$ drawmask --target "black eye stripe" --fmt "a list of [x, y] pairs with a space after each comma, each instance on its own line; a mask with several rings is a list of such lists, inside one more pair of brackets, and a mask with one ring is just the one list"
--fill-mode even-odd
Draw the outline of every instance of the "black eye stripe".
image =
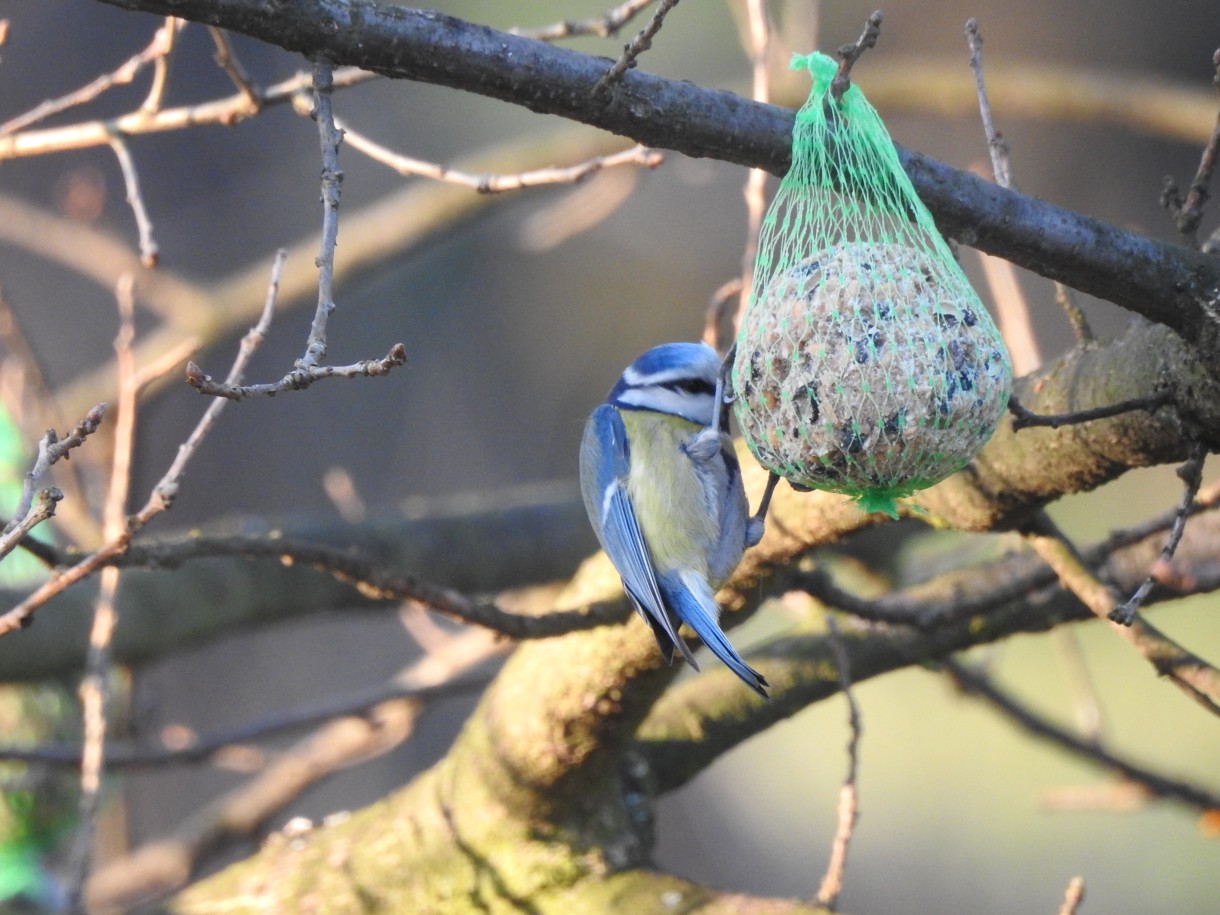
[[663, 387], [673, 390], [681, 391], [692, 394], [700, 394], [713, 395], [715, 388], [714, 384], [704, 379], [687, 378], [666, 382]]

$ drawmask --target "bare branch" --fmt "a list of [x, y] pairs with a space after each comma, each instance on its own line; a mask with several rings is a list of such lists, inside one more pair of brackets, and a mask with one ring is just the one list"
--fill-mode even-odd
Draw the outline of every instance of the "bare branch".
[[837, 52], [840, 59], [839, 68], [831, 83], [830, 92], [835, 101], [840, 100], [851, 84], [850, 78], [852, 69], [864, 52], [876, 46], [883, 17], [882, 11], [876, 10], [869, 16], [863, 31], [855, 43], [841, 46]]
[[305, 789], [341, 769], [375, 757], [404, 742], [412, 732], [416, 720], [428, 701], [465, 688], [473, 682], [456, 678], [501, 650], [481, 632], [457, 639], [445, 653], [427, 655], [378, 690], [388, 694], [395, 690], [405, 698], [388, 698], [343, 717], [335, 718], [296, 744], [254, 778], [217, 799], [181, 824], [173, 835], [145, 846], [127, 858], [112, 863], [94, 874], [86, 890], [92, 907], [129, 909], [138, 903], [159, 899], [185, 885], [206, 860], [236, 840], [248, 839], [268, 818], [298, 797]]
[[658, 151], [637, 145], [618, 153], [593, 158], [572, 166], [547, 168], [511, 175], [478, 175], [399, 154], [369, 139], [338, 119], [335, 124], [343, 133], [345, 143], [405, 176], [419, 176], [464, 186], [482, 193], [499, 193], [532, 187], [556, 184], [575, 184], [606, 168], [629, 165], [652, 169], [659, 167], [664, 162], [664, 155]]
[[[747, 211], [746, 242], [743, 248], [737, 310], [732, 331], [726, 338], [730, 341], [735, 338], [737, 329], [741, 326], [749, 302], [753, 281], [754, 263], [758, 250], [758, 237], [765, 209], [765, 191], [767, 174], [764, 169], [755, 168], [749, 171], [743, 190]], [[766, 104], [770, 99], [768, 57], [770, 45], [770, 32], [763, 0], [746, 0], [750, 51], [752, 68], [752, 95], [755, 101]], [[726, 351], [728, 343], [721, 347], [717, 342], [716, 347], [720, 352]]]
[[[39, 444], [37, 457], [33, 466], [24, 477], [22, 493], [12, 519], [5, 526], [0, 536], [0, 558], [10, 553], [25, 534], [42, 520], [54, 514], [54, 504], [63, 496], [56, 489], [44, 490], [38, 495], [39, 506], [33, 507], [36, 483], [49, 468], [73, 449], [83, 444], [86, 438], [99, 428], [107, 406], [104, 402], [93, 407], [85, 417], [61, 440], [52, 429], [48, 431]], [[43, 515], [38, 520], [30, 521], [31, 513]]]
[[[83, 719], [83, 748], [81, 766], [78, 826], [73, 841], [68, 877], [69, 911], [80, 911], [84, 883], [91, 868], [97, 820], [100, 809], [108, 705], [112, 671], [112, 640], [118, 617], [115, 601], [121, 574], [119, 569], [111, 567], [103, 570], [99, 592], [94, 608], [85, 671], [79, 690]], [[137, 394], [132, 347], [135, 335], [135, 308], [132, 276], [128, 274], [122, 278], [116, 293], [120, 325], [114, 343], [118, 373], [119, 397], [110, 482], [103, 514], [103, 537], [113, 542], [123, 535], [126, 502], [130, 484], [135, 431]]]
[[555, 24], [538, 28], [512, 28], [510, 34], [542, 41], [554, 41], [582, 35], [593, 35], [604, 38], [614, 36], [627, 24], [655, 0], [629, 0], [608, 11], [603, 15], [582, 20], [564, 20]]
[[[1160, 675], [1164, 676], [1212, 713], [1220, 716], [1220, 670], [1175, 642], [1138, 615], [1126, 625], [1110, 622], [1112, 629], [1146, 659]], [[1028, 544], [1055, 572], [1064, 588], [1073, 593], [1088, 610], [1100, 619], [1109, 621], [1111, 613], [1120, 600], [1113, 588], [1102, 583], [1080, 555], [1045, 512], [1039, 512], [1024, 531]]]
[[1075, 875], [1069, 882], [1065, 890], [1063, 902], [1058, 911], [1058, 915], [1077, 915], [1079, 909], [1085, 898], [1085, 887], [1084, 878]]
[[[594, 100], [591, 92], [605, 73], [604, 61], [561, 47], [537, 42], [431, 12], [358, 0], [305, 0], [286, 6], [235, 0], [103, 0], [113, 5], [199, 18], [285, 47], [393, 76], [461, 88], [597, 126], [648, 145], [784, 173], [789, 166], [792, 112], [745, 100], [731, 94], [631, 70], [626, 72], [607, 103]], [[944, 234], [1172, 327], [1211, 357], [1220, 351], [1220, 264], [1202, 254], [1148, 239], [999, 187], [906, 150], [899, 150], [900, 160]]]
[[110, 139], [110, 145], [118, 160], [124, 179], [126, 190], [126, 198], [136, 220], [139, 237], [139, 248], [143, 265], [149, 269], [157, 265], [159, 254], [158, 247], [153, 237], [152, 225], [140, 189], [136, 168], [125, 142], [116, 135]]
[[234, 52], [228, 34], [223, 30], [209, 25], [209, 32], [216, 47], [215, 62], [228, 75], [240, 94], [246, 97], [251, 108], [256, 110], [262, 103], [258, 90], [254, 86], [244, 68]]
[[1185, 529], [1186, 520], [1201, 485], [1204, 460], [1207, 452], [1203, 445], [1198, 445], [1190, 459], [1178, 469], [1178, 475], [1185, 484], [1172, 529], [1152, 571], [1131, 597], [1121, 605], [1113, 609], [1109, 615], [1110, 619], [1123, 625], [1131, 625], [1140, 607], [1156, 581], [1159, 571], [1168, 570]]
[[[1163, 200], [1173, 212], [1177, 227], [1185, 242], [1197, 247], [1197, 230], [1203, 215], [1203, 209], [1210, 196], [1210, 184], [1220, 150], [1220, 113], [1218, 111], [1213, 129], [1202, 153], [1200, 162], [1185, 199], [1178, 199], [1177, 189], [1171, 179], [1167, 179], [1166, 193]], [[1212, 55], [1215, 72], [1214, 83], [1220, 87], [1220, 48]]]
[[622, 55], [615, 63], [601, 78], [593, 89], [594, 97], [605, 98], [616, 83], [622, 79], [624, 73], [637, 66], [639, 56], [652, 47], [652, 40], [662, 27], [666, 16], [672, 8], [676, 6], [679, 0], [660, 0], [657, 8], [649, 22], [624, 48]]
[[858, 781], [859, 743], [862, 731], [860, 712], [851, 688], [850, 662], [841, 640], [833, 616], [827, 616], [830, 643], [838, 673], [840, 690], [846, 699], [849, 711], [848, 772], [840, 791], [838, 809], [838, 823], [832, 846], [831, 858], [814, 901], [833, 912], [842, 890], [848, 850], [858, 818]]
[[222, 556], [271, 559], [324, 572], [356, 589], [363, 597], [379, 601], [412, 602], [460, 621], [488, 629], [504, 637], [516, 639], [544, 638], [624, 622], [629, 612], [623, 599], [597, 603], [571, 610], [556, 609], [540, 615], [508, 611], [491, 600], [470, 598], [455, 590], [433, 584], [408, 573], [399, 572], [347, 550], [296, 541], [278, 535], [270, 537], [210, 537], [194, 535], [188, 538], [157, 543], [132, 544], [122, 557], [115, 557], [113, 563], [122, 567], [168, 568], [197, 559]]
[[[178, 452], [168, 471], [154, 487], [149, 499], [139, 511], [125, 520], [103, 545], [45, 583], [7, 612], [0, 614], [0, 638], [28, 625], [33, 615], [52, 598], [67, 588], [92, 574], [126, 551], [133, 536], [157, 515], [169, 509], [175, 497], [187, 465], [215, 423], [226, 400], [217, 397], [211, 404]], [[228, 379], [228, 384], [239, 384], [256, 346], [243, 346], [235, 360]]]
[[[843, 634], [854, 683], [919, 661], [941, 660], [966, 647], [992, 642], [1017, 632], [1042, 632], [1071, 620], [1090, 619], [1097, 615], [1056, 582], [1054, 574], [1031, 556], [1016, 554], [908, 589], [904, 601], [923, 609], [914, 614], [937, 618], [937, 625], [926, 630], [900, 625], [868, 626]], [[829, 640], [823, 635], [798, 635], [778, 640], [747, 655], [747, 662], [761, 670], [773, 686], [771, 702], [744, 706], [727, 698], [734, 679], [730, 672], [710, 671], [672, 686], [655, 702], [637, 733], [637, 746], [657, 778], [657, 792], [663, 794], [682, 786], [727, 751], [817, 701], [839, 692]], [[1220, 589], [1220, 567], [1213, 544], [1220, 529], [1220, 513], [1214, 509], [1191, 520], [1176, 559], [1184, 573], [1192, 575], [1194, 588]], [[1086, 552], [1088, 560], [1121, 586], [1137, 582], [1162, 543], [1158, 531], [1132, 543], [1120, 535]], [[1157, 660], [1167, 674], [1176, 669], [1184, 677], [1194, 677], [1186, 657], [1167, 652]], [[754, 601], [787, 589], [789, 580], [767, 580], [764, 595], [755, 595]], [[536, 650], [547, 643], [531, 642], [518, 652]], [[1154, 590], [1152, 600], [1170, 596]], [[1100, 601], [1103, 618], [1110, 605]], [[1106, 623], [1122, 634], [1131, 631]]]
[[1036, 414], [1023, 407], [1015, 396], [1011, 397], [1008, 406], [1009, 412], [1013, 415], [1012, 426], [1014, 431], [1034, 427], [1058, 428], [1117, 416], [1136, 411], [1153, 412], [1173, 402], [1173, 392], [1166, 389], [1147, 396], [1089, 409], [1055, 414]]
[[102, 75], [85, 86], [57, 99], [45, 101], [33, 109], [0, 125], [0, 137], [11, 135], [55, 114], [88, 103], [115, 86], [131, 83], [141, 70], [151, 62], [162, 59], [171, 50], [175, 34], [186, 25], [186, 21], [168, 17], [166, 23], [156, 31], [150, 44], [113, 71]]
[[963, 692], [981, 699], [1025, 732], [1044, 740], [1126, 780], [1135, 783], [1155, 797], [1180, 802], [1200, 812], [1220, 808], [1220, 796], [1192, 784], [1168, 777], [1152, 769], [1127, 761], [1110, 752], [1098, 742], [1080, 738], [1046, 719], [997, 686], [990, 678], [949, 657], [942, 662], [945, 669]]
[[[202, 736], [193, 735], [183, 743], [145, 746], [122, 743], [107, 743], [105, 750], [106, 768], [113, 770], [145, 770], [213, 761], [222, 751], [322, 724], [341, 718], [366, 714], [386, 702], [409, 699], [424, 703], [439, 699], [472, 694], [486, 687], [489, 677], [485, 673], [428, 685], [417, 685], [405, 672], [384, 684], [339, 697], [323, 703], [282, 711], [245, 724]], [[82, 746], [43, 746], [29, 747], [1, 746], [0, 761], [73, 768], [80, 765], [84, 755]], [[509, 646], [485, 635], [479, 641], [487, 646], [486, 657], [506, 652]]]

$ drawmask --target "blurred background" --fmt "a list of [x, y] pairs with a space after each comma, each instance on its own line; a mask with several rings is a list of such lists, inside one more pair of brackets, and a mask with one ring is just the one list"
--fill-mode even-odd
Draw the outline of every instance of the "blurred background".
[[[739, 273], [746, 230], [742, 168], [670, 154], [658, 170], [611, 169], [583, 184], [480, 197], [466, 216], [341, 279], [327, 358], [336, 365], [383, 355], [393, 342], [405, 342], [410, 363], [384, 378], [318, 384], [309, 391], [232, 406], [193, 463], [171, 515], [158, 521], [157, 534], [239, 516], [338, 517], [326, 480], [346, 479], [373, 516], [442, 512], [461, 494], [505, 495], [538, 483], [575, 498], [576, 452], [584, 418], [630, 360], [656, 342], [699, 338], [715, 290]], [[862, 685], [861, 814], [841, 904], [846, 912], [1054, 912], [1070, 876], [1086, 877], [1089, 912], [1216, 912], [1220, 895], [1220, 838], [1171, 803], [1125, 809], [1105, 801], [1106, 777], [1022, 736], [932, 671], [911, 670]], [[960, 168], [981, 167], [988, 152], [974, 105], [963, 22], [979, 19], [996, 118], [1009, 143], [1016, 185], [1025, 192], [1158, 238], [1176, 238], [1158, 198], [1166, 174], [1188, 186], [1215, 113], [1207, 107], [1220, 28], [1214, 3], [948, 1], [888, 4], [880, 42], [854, 73], [899, 142]], [[657, 863], [683, 876], [733, 890], [807, 896], [816, 891], [834, 832], [838, 786], [846, 770], [846, 710], [839, 699], [812, 709], [740, 748], [659, 807]], [[161, 270], [209, 287], [248, 268], [268, 272], [275, 249], [312, 238], [319, 225], [317, 128], [282, 105], [243, 122], [136, 137], [129, 141], [160, 250]], [[387, 678], [420, 652], [393, 612], [320, 618], [212, 642], [134, 671], [131, 726], [152, 734], [179, 721], [203, 733]], [[335, 113], [353, 128], [403, 154], [446, 164], [552, 135], [583, 143], [594, 131], [450, 89], [379, 80], [336, 93]], [[84, 85], [146, 46], [161, 20], [83, 0], [0, 4], [9, 32], [0, 54], [0, 121]], [[0, 240], [0, 287], [54, 388], [107, 400], [113, 392], [91, 374], [110, 360], [116, 323], [113, 290], [12, 239]], [[1140, 761], [1220, 791], [1220, 732], [1099, 625], [1074, 629], [1105, 710], [1107, 740]], [[104, 147], [0, 162], [0, 193], [136, 245], [137, 233], [114, 154]], [[750, 65], [740, 37], [741, 4], [732, 0], [678, 5], [640, 67], [700, 84], [749, 94]], [[438, 706], [404, 747], [313, 789], [280, 818], [322, 815], [371, 803], [440, 756], [471, 706], [457, 699]], [[1064, 99], [1094, 77], [1154, 108], [1135, 89], [1185, 87], [1203, 101], [1195, 133], [1151, 127], [1161, 113], [1112, 107], [1108, 116], [1067, 121], [1023, 91], [1021, 75], [1062, 73]], [[120, 789], [132, 846], [161, 835], [241, 775], [198, 766], [132, 775]], [[831, 50], [856, 38], [875, 2], [773, 0], [777, 93], [795, 107], [807, 87], [781, 74], [789, 51]], [[1084, 542], [1176, 504], [1180, 483], [1167, 468], [1132, 473], [1114, 485], [1052, 506], [1053, 517]], [[1071, 680], [1054, 637], [1017, 637], [987, 653], [1000, 680], [1059, 721], [1072, 723]], [[206, 404], [175, 375], [141, 410], [132, 503], [141, 504]], [[179, 36], [166, 101], [179, 106], [233, 94], [205, 29], [191, 25]], [[470, 2], [437, 2], [440, 11], [504, 29], [603, 14], [610, 0]], [[338, 261], [359, 214], [416, 184], [346, 147]], [[303, 349], [314, 300], [304, 295], [285, 305], [248, 375], [258, 382], [280, 378]], [[1215, 597], [1156, 610], [1155, 622], [1204, 657], [1220, 658]], [[1072, 346], [1071, 331], [1045, 279], [1022, 276], [1047, 359]], [[256, 84], [286, 79], [307, 65], [300, 57], [235, 36], [232, 45]], [[137, 108], [149, 86], [146, 75], [51, 124], [115, 115]], [[223, 375], [248, 321], [225, 330], [197, 359], [210, 374]], [[1104, 302], [1082, 302], [1100, 337], [1121, 333], [1131, 317]], [[784, 627], [781, 613], [762, 614], [733, 636], [742, 647]], [[615, 57], [640, 20], [617, 38], [571, 40], [580, 51]], [[960, 548], [960, 538], [928, 533], [917, 538], [923, 551]], [[988, 299], [975, 254], [963, 249], [963, 263]]]

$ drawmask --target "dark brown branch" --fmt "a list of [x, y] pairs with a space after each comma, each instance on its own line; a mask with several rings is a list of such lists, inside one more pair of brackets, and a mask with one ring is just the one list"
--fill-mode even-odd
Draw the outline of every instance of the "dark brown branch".
[[624, 48], [621, 56], [599, 81], [594, 88], [594, 94], [603, 99], [621, 79], [625, 72], [637, 66], [639, 56], [652, 47], [652, 40], [662, 27], [666, 16], [680, 0], [660, 0], [658, 7], [648, 23]]
[[[712, 671], [671, 687], [660, 697], [637, 732], [639, 748], [656, 778], [658, 794], [679, 788], [730, 749], [810, 705], [840, 691], [829, 640], [824, 635], [801, 635], [782, 639], [747, 656], [747, 661], [762, 672], [773, 686], [771, 702], [748, 705], [728, 701], [727, 690], [734, 688], [732, 673]], [[1094, 618], [1090, 611], [1053, 580], [1041, 588], [1022, 590], [1004, 585], [1030, 574], [1029, 557], [1019, 554], [932, 581], [918, 589], [925, 613], [941, 613], [941, 624], [924, 632], [910, 627], [881, 625], [842, 635], [855, 683], [913, 664], [937, 662], [964, 648], [993, 642], [1019, 632], [1042, 632], [1068, 621]], [[1176, 561], [1197, 593], [1220, 588], [1220, 559], [1213, 548], [1220, 531], [1220, 511], [1212, 510], [1190, 521]], [[1102, 576], [1122, 587], [1134, 587], [1162, 545], [1158, 534], [1136, 543], [1107, 549], [1104, 557], [1089, 549], [1085, 555], [1101, 567]], [[1176, 595], [1154, 590], [1151, 601]]]
[[[206, 762], [223, 749], [265, 739], [327, 722], [338, 718], [362, 714], [383, 703], [394, 700], [411, 699], [426, 703], [437, 699], [471, 694], [484, 689], [490, 677], [484, 673], [429, 686], [395, 681], [315, 705], [281, 712], [235, 727], [202, 736], [181, 747], [135, 745], [124, 743], [108, 744], [105, 755], [107, 768], [134, 770]], [[81, 747], [73, 745], [45, 745], [30, 747], [0, 746], [0, 760], [71, 769], [79, 768], [81, 761]]]
[[581, 20], [564, 20], [549, 26], [537, 28], [514, 28], [510, 30], [511, 34], [549, 42], [582, 35], [593, 35], [604, 38], [612, 37], [644, 9], [656, 0], [629, 0], [599, 16]]
[[1109, 619], [1124, 625], [1131, 625], [1140, 607], [1158, 578], [1158, 570], [1168, 570], [1184, 531], [1186, 521], [1201, 485], [1203, 466], [1206, 450], [1201, 446], [1197, 446], [1190, 459], [1179, 468], [1178, 475], [1185, 484], [1181, 501], [1175, 512], [1173, 526], [1153, 569], [1133, 595], [1124, 603], [1110, 612]]
[[455, 590], [427, 582], [346, 550], [275, 537], [190, 537], [185, 539], [131, 546], [124, 557], [116, 557], [114, 564], [125, 567], [170, 568], [192, 560], [222, 557], [271, 560], [281, 563], [312, 568], [354, 588], [362, 597], [380, 602], [412, 601], [457, 620], [489, 629], [500, 635], [516, 639], [545, 638], [625, 621], [629, 612], [624, 600], [593, 604], [578, 609], [558, 610], [540, 615], [515, 613], [501, 608], [492, 600], [472, 599]]
[[[227, 28], [296, 51], [394, 76], [462, 89], [587, 123], [648, 145], [784, 173], [790, 162], [792, 112], [723, 92], [629, 70], [607, 103], [596, 103], [591, 93], [605, 71], [604, 60], [426, 11], [362, 0], [302, 0], [289, 5], [243, 0], [101, 0], [123, 8], [168, 13]], [[1214, 358], [1220, 350], [1220, 263], [1197, 252], [1155, 241], [1002, 188], [913, 152], [900, 150], [900, 160], [943, 232], [963, 242], [1172, 327]]]
[[840, 59], [838, 70], [831, 83], [830, 90], [832, 96], [836, 101], [840, 100], [851, 84], [851, 70], [865, 51], [876, 46], [883, 17], [882, 11], [876, 10], [870, 15], [860, 36], [855, 43], [841, 46], [837, 52]]
[[[1198, 227], [1203, 215], [1203, 209], [1210, 196], [1210, 184], [1220, 150], [1220, 112], [1218, 112], [1215, 124], [1201, 156], [1200, 162], [1185, 199], [1182, 199], [1172, 178], [1167, 179], [1162, 201], [1173, 213], [1176, 225], [1185, 242], [1193, 246], [1196, 244]], [[1213, 54], [1213, 65], [1216, 71], [1215, 84], [1220, 88], [1220, 48]]]
[[1163, 390], [1147, 396], [1089, 409], [1055, 414], [1035, 414], [1024, 407], [1015, 396], [1010, 398], [1008, 409], [1013, 416], [1011, 424], [1014, 431], [1032, 427], [1048, 427], [1053, 429], [1112, 417], [1135, 411], [1143, 411], [1152, 412], [1172, 402], [1172, 391]]
[[943, 665], [954, 681], [965, 693], [981, 698], [1021, 729], [1140, 786], [1147, 790], [1152, 796], [1183, 803], [1201, 812], [1220, 808], [1220, 795], [1195, 785], [1168, 777], [1149, 768], [1137, 765], [1113, 754], [1096, 742], [1083, 739], [1048, 721], [999, 688], [985, 676], [952, 659], [945, 659]]

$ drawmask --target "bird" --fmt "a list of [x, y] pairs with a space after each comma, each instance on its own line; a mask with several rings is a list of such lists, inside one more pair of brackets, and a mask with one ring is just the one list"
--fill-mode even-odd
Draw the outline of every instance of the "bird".
[[762, 539], [765, 504], [756, 517], [750, 518], [740, 468], [728, 431], [728, 413], [723, 407], [725, 380], [719, 355], [707, 344], [680, 342], [654, 346], [630, 364], [585, 424], [579, 460], [582, 498], [597, 538], [620, 575], [625, 592], [652, 631], [666, 663], [672, 663], [676, 650], [696, 671], [700, 667], [678, 629], [685, 622], [723, 663], [760, 696], [767, 697], [767, 680], [744, 661], [721, 630], [715, 592], [736, 568], [746, 549]]

